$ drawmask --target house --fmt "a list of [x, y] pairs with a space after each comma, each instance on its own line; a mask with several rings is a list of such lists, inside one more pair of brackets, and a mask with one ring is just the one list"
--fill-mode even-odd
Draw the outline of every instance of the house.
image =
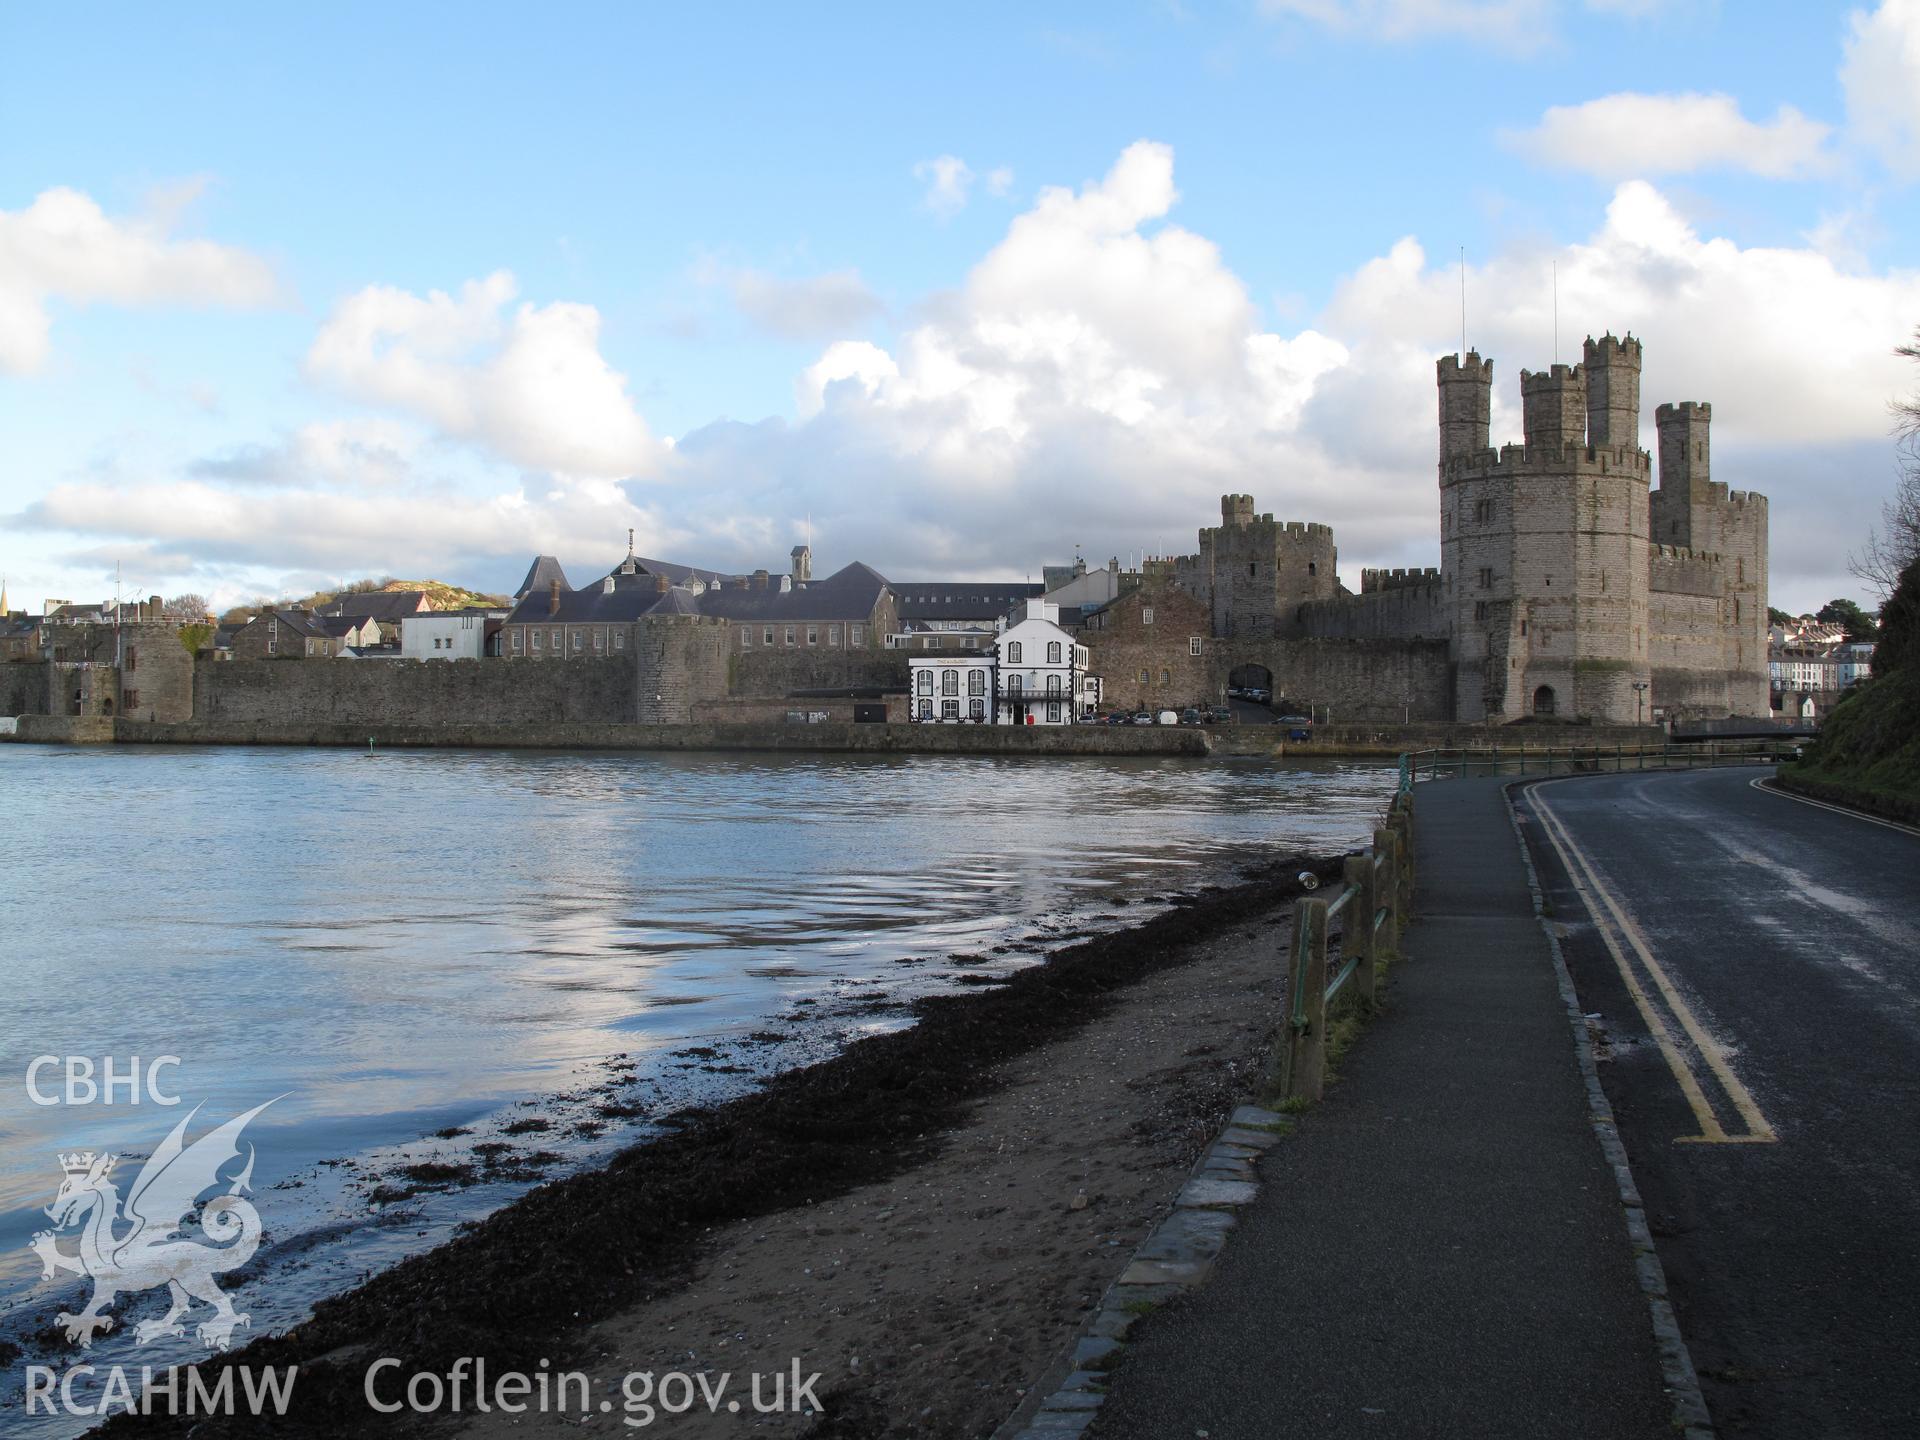
[[507, 608], [467, 607], [458, 610], [432, 611], [403, 617], [399, 653], [401, 658], [431, 660], [478, 659], [499, 653], [499, 637], [510, 612]]
[[431, 598], [425, 591], [369, 591], [337, 595], [334, 599], [316, 607], [314, 613], [325, 619], [349, 619], [374, 622], [378, 628], [377, 638], [364, 642], [368, 644], [399, 643], [401, 621], [408, 615], [431, 612], [434, 608]]
[[916, 722], [1063, 725], [1086, 717], [1088, 651], [1058, 624], [1058, 607], [1039, 599], [1028, 599], [993, 643], [984, 650], [952, 649], [908, 652], [912, 720]]
[[289, 606], [265, 609], [232, 633], [232, 654], [236, 660], [295, 658], [331, 658], [338, 654], [347, 633], [364, 634], [366, 621], [353, 621], [337, 635], [325, 621], [343, 617], [318, 617], [308, 610]]
[[1087, 613], [1081, 632], [1103, 685], [1105, 702], [1129, 710], [1177, 709], [1215, 700], [1214, 648], [1208, 604], [1174, 583], [1168, 575], [1154, 570], [1140, 586]]
[[978, 650], [989, 648], [1008, 617], [1029, 600], [1042, 597], [1043, 587], [1037, 583], [965, 582], [900, 582], [892, 585], [899, 627], [885, 637], [886, 648], [929, 651], [951, 649]]
[[810, 550], [796, 546], [791, 573], [775, 580], [764, 570], [732, 578], [723, 585], [695, 592], [699, 613], [729, 620], [736, 632], [735, 646], [742, 654], [760, 651], [878, 651], [898, 622], [894, 589], [882, 575], [863, 563], [853, 562], [822, 580], [812, 580]]

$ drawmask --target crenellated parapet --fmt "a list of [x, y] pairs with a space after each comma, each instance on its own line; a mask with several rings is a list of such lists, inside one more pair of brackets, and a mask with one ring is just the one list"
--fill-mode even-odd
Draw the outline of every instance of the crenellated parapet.
[[1509, 445], [1451, 459], [1442, 463], [1440, 481], [1443, 487], [1462, 480], [1507, 479], [1554, 474], [1601, 476], [1626, 474], [1651, 481], [1651, 458], [1635, 445], [1589, 446], [1569, 443], [1562, 445]]
[[1363, 569], [1361, 577], [1361, 594], [1368, 594], [1389, 590], [1438, 585], [1442, 582], [1442, 572], [1438, 567], [1410, 568]]

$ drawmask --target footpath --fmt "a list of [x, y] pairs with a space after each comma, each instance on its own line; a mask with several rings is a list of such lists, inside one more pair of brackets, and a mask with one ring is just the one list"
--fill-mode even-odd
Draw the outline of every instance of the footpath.
[[1325, 1100], [1260, 1162], [1261, 1184], [1205, 1285], [1134, 1327], [1090, 1434], [1108, 1440], [1412, 1437], [1631, 1440], [1677, 1433], [1616, 1176], [1598, 1138], [1551, 947], [1535, 916], [1527, 869], [1497, 780], [1452, 780], [1419, 786], [1415, 811], [1416, 903], [1381, 1014], [1349, 1052]]

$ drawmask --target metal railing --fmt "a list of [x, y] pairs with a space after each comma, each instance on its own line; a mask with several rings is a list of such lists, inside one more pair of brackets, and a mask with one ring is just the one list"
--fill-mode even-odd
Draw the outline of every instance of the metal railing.
[[[1288, 1099], [1319, 1100], [1324, 1090], [1329, 1009], [1350, 984], [1356, 1004], [1369, 1011], [1377, 1001], [1379, 976], [1386, 963], [1397, 956], [1399, 941], [1413, 899], [1412, 784], [1405, 772], [1382, 827], [1374, 831], [1371, 851], [1345, 860], [1340, 893], [1331, 899], [1304, 896], [1296, 901], [1292, 937], [1291, 1012], [1286, 1029], [1281, 1091]], [[1328, 947], [1330, 923], [1341, 918], [1341, 942], [1336, 966], [1329, 977]]]
[[1525, 746], [1478, 749], [1435, 749], [1403, 753], [1400, 758], [1400, 788], [1404, 793], [1416, 782], [1473, 776], [1513, 776], [1606, 773], [1776, 763], [1793, 757], [1796, 746], [1785, 741], [1757, 741], [1651, 745]]

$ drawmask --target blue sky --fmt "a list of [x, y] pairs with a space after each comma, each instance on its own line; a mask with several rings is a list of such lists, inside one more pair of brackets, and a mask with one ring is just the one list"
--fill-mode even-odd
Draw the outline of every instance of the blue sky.
[[117, 559], [131, 589], [205, 592], [225, 602], [379, 572], [508, 587], [537, 547], [587, 569], [616, 559], [632, 525], [646, 551], [725, 568], [776, 565], [804, 537], [827, 570], [859, 557], [897, 578], [1028, 574], [1055, 558], [1189, 549], [1224, 490], [1252, 491], [1263, 510], [1334, 523], [1349, 584], [1362, 564], [1437, 564], [1431, 358], [1459, 345], [1458, 253], [1468, 262], [1469, 340], [1497, 360], [1496, 438], [1518, 438], [1517, 370], [1553, 359], [1556, 268], [1561, 359], [1589, 332], [1630, 329], [1645, 339], [1644, 420], [1661, 399], [1714, 401], [1716, 478], [1772, 497], [1775, 602], [1797, 610], [1860, 589], [1845, 567], [1893, 480], [1885, 400], [1920, 380], [1888, 353], [1919, 325], [1920, 0], [1866, 6], [1666, 0], [1268, 0], [1268, 4], [909, 7], [450, 6], [0, 10], [0, 48], [16, 59], [0, 99], [0, 562], [14, 606], [107, 592]]

